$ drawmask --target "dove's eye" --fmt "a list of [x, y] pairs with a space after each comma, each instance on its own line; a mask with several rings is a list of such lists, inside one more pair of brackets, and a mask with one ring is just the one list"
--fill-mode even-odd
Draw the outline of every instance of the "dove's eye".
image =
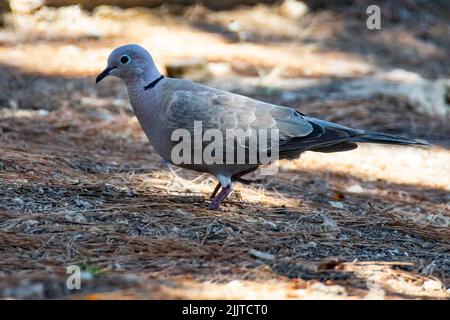
[[124, 55], [120, 57], [120, 61], [122, 64], [126, 64], [131, 60], [129, 56], [128, 55]]

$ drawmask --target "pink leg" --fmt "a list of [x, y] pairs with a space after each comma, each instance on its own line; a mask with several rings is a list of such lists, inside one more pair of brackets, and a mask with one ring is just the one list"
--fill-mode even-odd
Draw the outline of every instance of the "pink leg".
[[218, 192], [221, 187], [221, 185], [222, 184], [218, 183], [215, 188], [211, 196], [210, 195], [210, 199], [212, 199], [216, 196]]
[[212, 210], [219, 210], [220, 205], [227, 196], [231, 193], [232, 189], [231, 184], [230, 185], [222, 189], [218, 195], [214, 198], [208, 208]]

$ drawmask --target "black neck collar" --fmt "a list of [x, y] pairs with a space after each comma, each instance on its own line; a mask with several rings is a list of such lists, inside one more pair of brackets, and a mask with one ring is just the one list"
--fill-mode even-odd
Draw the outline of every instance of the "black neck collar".
[[164, 77], [162, 74], [160, 77], [154, 80], [145, 86], [144, 85], [144, 90], [150, 89], [154, 87], [158, 82], [164, 78]]

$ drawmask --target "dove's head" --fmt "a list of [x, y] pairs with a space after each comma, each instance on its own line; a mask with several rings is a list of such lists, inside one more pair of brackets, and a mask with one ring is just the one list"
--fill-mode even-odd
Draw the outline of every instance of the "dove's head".
[[150, 81], [160, 76], [151, 56], [145, 48], [135, 44], [129, 44], [127, 45], [121, 46], [113, 50], [109, 56], [106, 69], [97, 76], [96, 81], [97, 83], [108, 76], [115, 76], [120, 78], [127, 83], [138, 81], [140, 82]]

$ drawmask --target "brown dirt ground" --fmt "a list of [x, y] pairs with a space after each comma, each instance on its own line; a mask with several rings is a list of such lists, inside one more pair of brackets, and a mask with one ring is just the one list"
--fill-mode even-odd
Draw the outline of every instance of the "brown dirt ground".
[[[430, 140], [436, 145], [425, 149], [367, 145], [350, 152], [335, 154], [306, 154], [299, 160], [281, 163], [279, 176], [253, 177], [256, 182], [250, 186], [238, 185], [220, 213], [206, 210], [214, 179], [165, 165], [151, 147], [130, 110], [123, 85], [112, 79], [96, 87], [92, 78], [104, 67], [109, 50], [122, 43], [138, 42], [150, 49], [160, 68], [172, 60], [201, 57], [212, 64], [229, 67], [227, 75], [215, 74], [208, 80], [226, 87], [231, 79], [259, 79], [282, 63], [283, 71], [276, 77], [340, 80], [370, 75], [377, 71], [402, 67], [432, 79], [449, 76], [448, 52], [450, 47], [446, 12], [436, 4], [417, 9], [411, 0], [402, 12], [395, 2], [386, 2], [387, 21], [382, 32], [370, 36], [360, 26], [364, 0], [358, 6], [317, 8], [299, 21], [281, 15], [277, 6], [244, 7], [222, 12], [211, 12], [199, 5], [181, 10], [167, 6], [155, 10], [102, 8], [90, 13], [73, 8], [44, 9], [32, 15], [14, 15], [13, 27], [0, 31], [0, 277], [0, 297], [31, 298], [145, 299], [192, 298], [220, 299], [225, 298], [274, 299], [449, 298], [450, 272], [450, 180], [449, 121], [417, 113], [410, 105], [379, 97], [367, 100], [309, 99], [303, 97], [285, 102], [282, 89], [263, 85], [251, 87], [251, 96], [272, 102], [287, 104], [309, 114], [345, 124]], [[77, 263], [85, 271], [82, 292], [66, 289], [66, 266]], [[241, 35], [226, 28], [231, 20], [241, 23]]]

